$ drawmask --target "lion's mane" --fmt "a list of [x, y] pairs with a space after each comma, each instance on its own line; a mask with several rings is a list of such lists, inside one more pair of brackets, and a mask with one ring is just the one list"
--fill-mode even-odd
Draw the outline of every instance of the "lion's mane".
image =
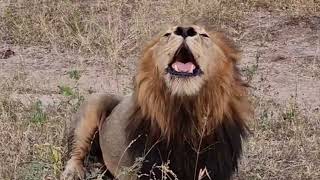
[[[190, 179], [194, 169], [199, 171], [201, 167], [201, 163], [206, 164], [211, 167], [211, 175], [218, 179], [227, 179], [237, 167], [237, 161], [241, 153], [241, 141], [246, 135], [248, 130], [245, 122], [249, 118], [251, 111], [247, 96], [247, 84], [241, 79], [241, 75], [236, 65], [240, 59], [240, 51], [234, 46], [233, 42], [220, 33], [212, 32], [210, 36], [213, 42], [217, 45], [215, 50], [218, 54], [217, 58], [221, 59], [212, 76], [208, 78], [198, 94], [191, 96], [172, 96], [165, 83], [162, 75], [155, 65], [155, 61], [153, 60], [152, 47], [157, 43], [158, 38], [145, 48], [134, 83], [134, 90], [135, 112], [132, 116], [130, 122], [127, 127], [127, 131], [129, 136], [129, 141], [136, 141], [136, 145], [132, 145], [132, 152], [136, 155], [143, 155], [143, 148], [152, 148], [160, 150], [162, 158], [171, 160], [171, 167], [182, 177], [186, 179]], [[158, 158], [156, 150], [150, 152], [145, 157], [154, 159]], [[204, 151], [203, 155], [203, 162], [199, 159], [197, 150]], [[151, 168], [151, 164], [145, 163], [141, 170]], [[184, 172], [178, 169], [182, 167], [187, 167], [184, 169], [190, 169], [192, 172]], [[204, 162], [206, 158], [211, 158], [212, 162]], [[182, 156], [191, 158], [188, 160], [180, 159]], [[169, 153], [165, 149], [174, 149]], [[211, 151], [205, 148], [216, 148]], [[195, 163], [196, 159], [200, 162]], [[140, 140], [136, 140], [139, 136]]]

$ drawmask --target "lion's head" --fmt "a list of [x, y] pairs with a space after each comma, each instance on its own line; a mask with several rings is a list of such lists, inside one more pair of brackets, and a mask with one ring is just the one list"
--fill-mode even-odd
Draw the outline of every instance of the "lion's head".
[[[157, 40], [147, 51], [152, 51], [152, 59], [154, 62], [156, 70], [163, 79], [173, 95], [188, 96], [197, 94], [205, 83], [213, 76], [218, 75], [218, 71], [224, 66], [226, 59], [226, 55], [223, 51], [223, 47], [219, 47], [221, 46], [219, 37], [215, 34], [208, 32], [203, 28], [198, 26], [192, 25], [194, 26], [180, 27], [178, 26], [172, 27], [159, 38]], [[234, 56], [238, 52], [228, 52]]]
[[[231, 41], [226, 38], [223, 34], [214, 32], [207, 32], [204, 28], [194, 25], [190, 26], [178, 26], [172, 27], [146, 47], [138, 69], [138, 73], [135, 80], [135, 91], [138, 105], [141, 107], [143, 114], [152, 120], [151, 125], [160, 128], [162, 133], [170, 136], [174, 136], [176, 130], [185, 126], [189, 126], [196, 131], [204, 126], [208, 134], [217, 124], [225, 119], [231, 119], [236, 115], [239, 122], [245, 119], [249, 111], [248, 105], [246, 102], [246, 88], [245, 84], [242, 80], [236, 64], [239, 59], [239, 52], [235, 47]], [[209, 122], [204, 124], [203, 117], [209, 118]], [[189, 123], [185, 120], [178, 121], [182, 118], [185, 119], [191, 119]]]

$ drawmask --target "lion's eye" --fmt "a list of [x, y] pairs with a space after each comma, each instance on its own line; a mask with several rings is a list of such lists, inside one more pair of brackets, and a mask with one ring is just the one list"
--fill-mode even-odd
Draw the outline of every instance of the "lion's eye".
[[207, 34], [203, 33], [199, 35], [201, 35], [201, 36], [205, 37], [209, 37]]
[[164, 34], [165, 37], [167, 37], [171, 35], [171, 33], [168, 33]]

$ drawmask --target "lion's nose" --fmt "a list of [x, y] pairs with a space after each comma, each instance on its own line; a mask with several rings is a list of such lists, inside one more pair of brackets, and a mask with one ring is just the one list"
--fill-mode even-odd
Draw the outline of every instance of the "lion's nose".
[[189, 36], [195, 36], [197, 33], [193, 27], [177, 27], [175, 31], [174, 32], [175, 34], [183, 37], [184, 38], [188, 37]]

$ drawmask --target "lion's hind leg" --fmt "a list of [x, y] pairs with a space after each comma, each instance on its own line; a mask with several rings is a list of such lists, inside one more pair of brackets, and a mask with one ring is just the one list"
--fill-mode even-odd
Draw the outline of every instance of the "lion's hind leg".
[[98, 135], [97, 131], [98, 131], [99, 126], [104, 120], [111, 112], [115, 106], [119, 103], [121, 98], [114, 95], [100, 94], [91, 96], [80, 108], [70, 125], [68, 135], [68, 153], [71, 158], [67, 161], [65, 169], [60, 178], [64, 180], [79, 179], [83, 179], [85, 172], [83, 162], [85, 158], [88, 154], [91, 147], [91, 143], [94, 139], [93, 138]]

